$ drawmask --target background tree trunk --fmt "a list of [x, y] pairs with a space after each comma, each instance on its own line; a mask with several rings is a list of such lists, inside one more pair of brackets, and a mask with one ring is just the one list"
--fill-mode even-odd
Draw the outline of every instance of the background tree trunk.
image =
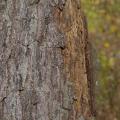
[[85, 19], [81, 10], [79, 0], [1, 0], [0, 3], [0, 120], [92, 120], [94, 113], [93, 89], [92, 68], [90, 63], [91, 59], [88, 43], [87, 36], [87, 28], [86, 24]]

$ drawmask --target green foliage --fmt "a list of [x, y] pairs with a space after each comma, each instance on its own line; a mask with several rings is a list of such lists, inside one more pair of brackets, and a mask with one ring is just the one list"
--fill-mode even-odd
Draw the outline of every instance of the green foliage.
[[119, 66], [120, 62], [120, 51], [119, 46], [120, 48], [120, 41], [119, 43], [120, 37], [120, 15], [119, 17], [120, 9], [120, 0], [82, 0], [82, 5], [87, 17], [88, 21], [89, 37], [92, 42], [96, 47], [99, 61], [100, 65], [98, 78], [96, 84], [97, 82], [96, 90], [97, 88], [97, 94], [96, 98], [97, 100], [98, 116], [98, 120], [120, 120], [120, 96], [119, 92], [120, 88], [120, 72], [119, 74], [120, 68]]

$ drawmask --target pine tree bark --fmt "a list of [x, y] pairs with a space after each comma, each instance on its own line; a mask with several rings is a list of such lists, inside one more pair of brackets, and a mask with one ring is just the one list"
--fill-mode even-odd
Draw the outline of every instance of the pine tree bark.
[[89, 45], [87, 37], [87, 28], [86, 21], [81, 9], [79, 0], [1, 0], [0, 5], [0, 120], [92, 120], [94, 113], [94, 101], [92, 71]]

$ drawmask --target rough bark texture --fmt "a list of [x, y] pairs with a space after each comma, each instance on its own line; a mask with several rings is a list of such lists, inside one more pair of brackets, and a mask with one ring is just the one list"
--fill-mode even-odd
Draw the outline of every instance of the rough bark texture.
[[0, 120], [92, 120], [94, 115], [93, 92], [93, 88], [92, 70], [90, 62], [90, 54], [88, 46], [87, 33], [87, 28], [84, 15], [81, 10], [79, 0], [1, 0], [0, 3]]

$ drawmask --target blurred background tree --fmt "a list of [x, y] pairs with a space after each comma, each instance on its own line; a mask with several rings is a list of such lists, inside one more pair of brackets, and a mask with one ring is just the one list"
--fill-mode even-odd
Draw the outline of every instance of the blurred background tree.
[[88, 20], [89, 38], [91, 41], [96, 50], [97, 54], [97, 61], [99, 62], [98, 77], [96, 83], [96, 93], [97, 109], [98, 113], [97, 120], [120, 120], [120, 14], [120, 0], [82, 0], [83, 7], [86, 14]]

